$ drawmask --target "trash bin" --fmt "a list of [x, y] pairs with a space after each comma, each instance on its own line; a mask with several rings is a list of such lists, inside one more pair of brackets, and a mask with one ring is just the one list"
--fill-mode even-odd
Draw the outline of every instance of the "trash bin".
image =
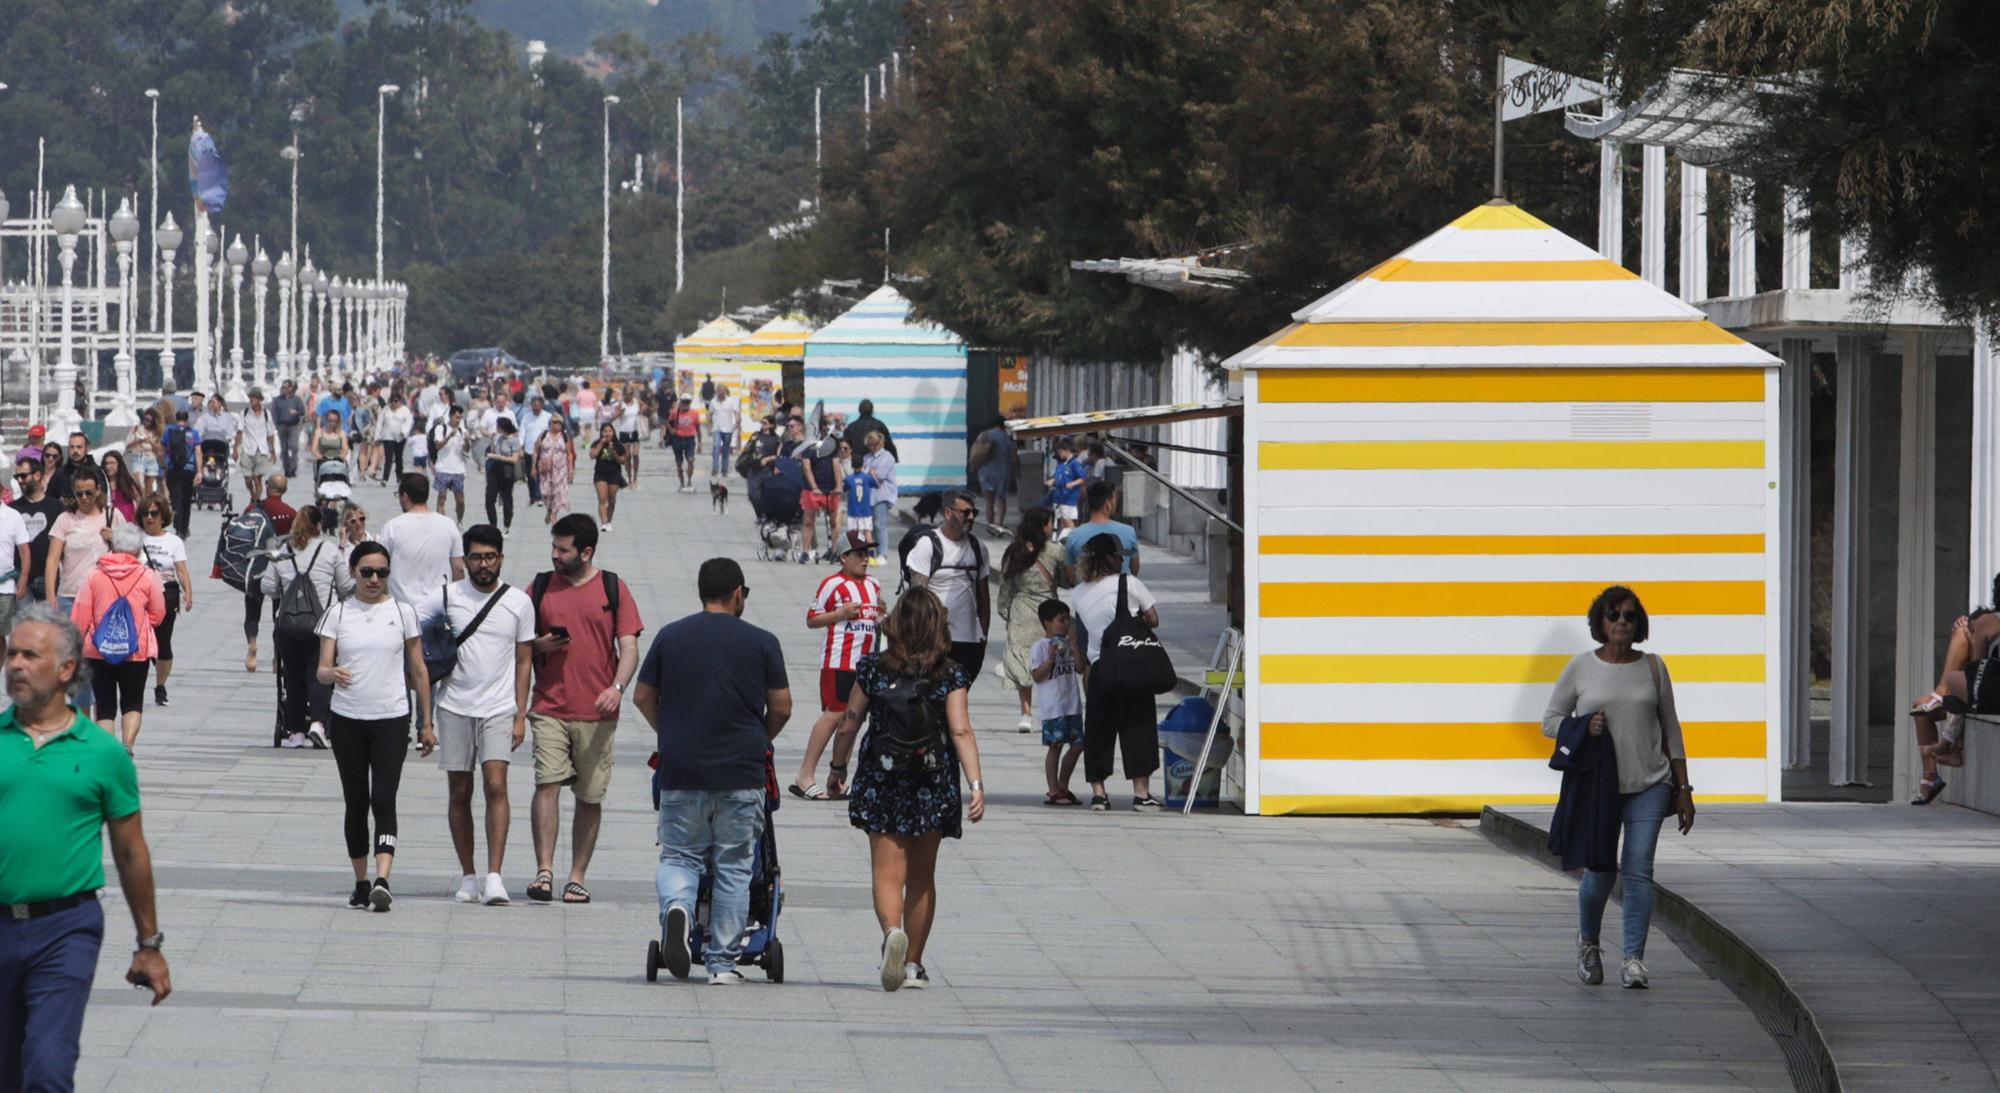
[[85, 419], [78, 424], [78, 431], [86, 436], [89, 447], [93, 450], [104, 444], [105, 423], [101, 420], [93, 419]]
[[[1164, 803], [1171, 808], [1184, 807], [1197, 762], [1214, 714], [1214, 706], [1201, 695], [1186, 696], [1161, 722], [1158, 731], [1162, 752], [1161, 770], [1164, 780]], [[1219, 732], [1212, 754], [1195, 791], [1197, 808], [1215, 808], [1218, 802], [1222, 769], [1233, 745], [1226, 732]]]

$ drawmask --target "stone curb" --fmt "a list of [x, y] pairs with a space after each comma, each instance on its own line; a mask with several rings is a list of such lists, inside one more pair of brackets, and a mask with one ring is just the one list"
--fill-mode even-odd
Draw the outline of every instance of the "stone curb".
[[[1809, 1008], [1779, 970], [1735, 933], [1667, 885], [1655, 879], [1655, 914], [1673, 925], [1777, 1015], [1804, 1042], [1822, 1089], [1837, 1093], [1843, 1088], [1836, 1061]], [[1557, 872], [1561, 871], [1547, 849], [1548, 832], [1531, 822], [1488, 806], [1481, 811], [1480, 831], [1490, 839]]]

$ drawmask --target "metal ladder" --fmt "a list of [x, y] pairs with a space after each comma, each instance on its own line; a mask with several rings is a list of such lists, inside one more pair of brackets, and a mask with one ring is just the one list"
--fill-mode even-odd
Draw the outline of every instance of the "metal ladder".
[[[1199, 696], [1211, 704], [1214, 710], [1204, 743], [1195, 764], [1184, 799], [1183, 815], [1192, 814], [1217, 734], [1228, 715], [1229, 697], [1240, 689], [1244, 651], [1243, 633], [1232, 626], [1221, 631], [1204, 676]], [[1218, 800], [1220, 796], [1220, 786], [1218, 782]]]

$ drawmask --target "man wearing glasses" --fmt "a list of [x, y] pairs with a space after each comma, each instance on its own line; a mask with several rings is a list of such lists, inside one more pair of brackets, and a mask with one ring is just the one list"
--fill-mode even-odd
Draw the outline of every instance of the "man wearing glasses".
[[[448, 779], [448, 825], [463, 875], [454, 899], [462, 903], [504, 904], [510, 901], [503, 882], [504, 851], [511, 817], [506, 787], [511, 755], [525, 740], [532, 652], [535, 635], [535, 606], [526, 593], [499, 582], [505, 549], [502, 531], [488, 523], [468, 528], [462, 538], [467, 579], [438, 588], [416, 605], [418, 618], [425, 624], [446, 615], [457, 642], [457, 666], [436, 688], [434, 721], [439, 744], [439, 765]], [[487, 868], [483, 881], [474, 871], [474, 834], [471, 801], [475, 776], [484, 789]]]
[[17, 583], [17, 598], [38, 601], [47, 600], [42, 578], [53, 523], [65, 510], [60, 501], [48, 495], [43, 465], [39, 459], [21, 458], [15, 465], [16, 498], [10, 506], [22, 519], [28, 540], [27, 568], [23, 569]]
[[951, 658], [964, 669], [969, 680], [976, 681], [984, 661], [990, 614], [990, 565], [983, 546], [971, 532], [979, 512], [968, 493], [954, 489], [943, 493], [942, 520], [938, 529], [924, 534], [912, 548], [906, 560], [906, 578], [911, 585], [929, 588], [944, 604], [950, 621]]

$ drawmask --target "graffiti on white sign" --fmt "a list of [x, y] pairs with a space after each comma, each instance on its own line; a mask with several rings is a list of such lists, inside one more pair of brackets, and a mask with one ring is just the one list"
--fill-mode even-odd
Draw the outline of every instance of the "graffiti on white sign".
[[1543, 112], [1565, 108], [1606, 97], [1607, 90], [1604, 84], [1506, 56], [1503, 66], [1504, 77], [1502, 118], [1512, 120]]

